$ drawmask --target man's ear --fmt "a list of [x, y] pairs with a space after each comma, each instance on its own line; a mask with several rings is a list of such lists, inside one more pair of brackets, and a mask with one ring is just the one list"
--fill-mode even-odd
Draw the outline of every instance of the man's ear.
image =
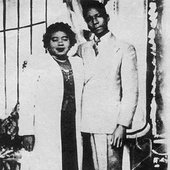
[[106, 15], [106, 19], [108, 23], [110, 21], [110, 17], [107, 13]]

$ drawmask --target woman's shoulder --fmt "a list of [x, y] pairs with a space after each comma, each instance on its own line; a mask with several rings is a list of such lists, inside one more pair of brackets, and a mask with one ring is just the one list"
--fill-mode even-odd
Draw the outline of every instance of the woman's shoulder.
[[29, 56], [26, 61], [26, 65], [25, 66], [26, 70], [33, 69], [40, 69], [45, 67], [52, 59], [52, 57], [47, 53], [43, 53], [41, 54], [35, 55], [37, 54], [31, 55]]
[[83, 62], [82, 58], [81, 58], [77, 55], [73, 55], [75, 56], [69, 57], [69, 59], [71, 64], [73, 68], [80, 71], [80, 70], [84, 70], [82, 69], [83, 67]]
[[47, 54], [43, 54], [41, 55], [32, 55], [26, 58], [28, 59], [22, 64], [22, 66], [20, 74], [20, 78], [21, 80], [30, 79], [28, 80], [33, 81], [37, 80], [40, 75], [44, 74], [44, 72], [46, 72], [49, 68], [50, 64], [47, 63], [49, 63], [48, 58], [52, 57]]
[[69, 59], [70, 61], [82, 63], [83, 61], [81, 57], [77, 54], [73, 54], [75, 55], [69, 57]]

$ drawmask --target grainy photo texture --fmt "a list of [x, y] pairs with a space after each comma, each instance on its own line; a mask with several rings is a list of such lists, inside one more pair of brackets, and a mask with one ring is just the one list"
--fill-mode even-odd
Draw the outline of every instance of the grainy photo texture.
[[168, 92], [170, 80], [168, 74], [170, 69], [168, 68], [169, 54], [168, 44], [170, 44], [168, 16], [169, 5], [168, 0], [0, 0], [0, 170], [168, 170], [168, 164], [168, 117], [170, 96]]

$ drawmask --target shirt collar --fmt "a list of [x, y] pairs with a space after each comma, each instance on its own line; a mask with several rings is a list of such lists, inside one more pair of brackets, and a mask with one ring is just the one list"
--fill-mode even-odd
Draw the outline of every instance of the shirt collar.
[[112, 34], [114, 33], [111, 33], [109, 30], [109, 32], [105, 34], [105, 35], [100, 38], [101, 43], [102, 42], [105, 42], [109, 40], [110, 38], [114, 38], [116, 37]]
[[99, 39], [97, 36], [96, 37], [94, 33], [92, 33], [91, 37], [90, 35], [90, 40], [93, 40], [98, 46], [98, 43], [103, 42], [101, 43], [105, 42], [104, 43], [107, 41], [111, 39], [116, 39], [116, 38], [113, 33], [109, 31], [108, 33], [107, 33]]

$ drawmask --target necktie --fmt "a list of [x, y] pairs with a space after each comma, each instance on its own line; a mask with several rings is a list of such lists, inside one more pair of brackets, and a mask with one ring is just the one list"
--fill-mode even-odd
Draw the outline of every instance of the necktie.
[[94, 39], [94, 43], [93, 48], [95, 52], [96, 56], [97, 56], [99, 52], [98, 49], [98, 44], [100, 41], [100, 39], [98, 37], [94, 36], [93, 41]]

